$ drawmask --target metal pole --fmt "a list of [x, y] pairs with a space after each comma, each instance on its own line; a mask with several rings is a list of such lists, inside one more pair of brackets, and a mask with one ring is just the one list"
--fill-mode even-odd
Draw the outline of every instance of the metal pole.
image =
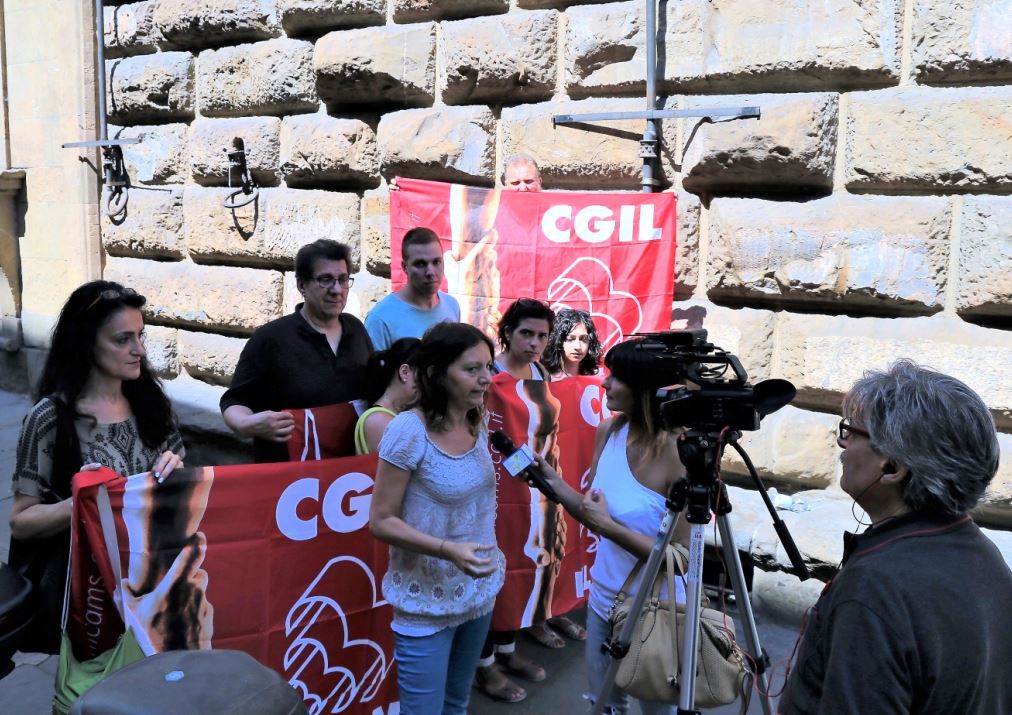
[[[655, 110], [656, 94], [656, 0], [646, 0], [646, 100], [648, 112]], [[658, 136], [656, 121], [648, 118], [641, 143], [642, 171], [642, 192], [653, 192], [656, 184], [654, 169], [656, 165]]]
[[98, 116], [99, 140], [107, 140], [106, 87], [106, 77], [104, 47], [104, 15], [103, 0], [95, 0], [95, 22], [97, 93], [98, 99]]

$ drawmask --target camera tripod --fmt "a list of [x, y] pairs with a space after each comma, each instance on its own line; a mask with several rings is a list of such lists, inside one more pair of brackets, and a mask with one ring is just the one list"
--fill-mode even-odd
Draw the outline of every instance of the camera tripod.
[[[673, 484], [666, 499], [667, 512], [658, 529], [657, 538], [642, 570], [629, 614], [617, 638], [608, 639], [601, 648], [613, 657], [592, 709], [593, 715], [601, 715], [614, 684], [621, 660], [627, 653], [651, 586], [660, 570], [667, 545], [671, 543], [677, 523], [683, 512], [691, 527], [688, 567], [685, 574], [686, 604], [680, 667], [678, 715], [699, 714], [694, 707], [697, 649], [699, 640], [704, 537], [704, 532], [712, 513], [716, 513], [721, 545], [744, 629], [746, 651], [754, 665], [764, 715], [772, 715], [766, 672], [770, 659], [761, 647], [729, 518], [731, 507], [725, 487], [718, 474], [721, 439], [724, 434], [691, 430], [679, 436], [677, 450], [688, 475]], [[748, 456], [737, 443], [740, 433], [731, 432], [726, 439], [742, 457], [772, 516], [775, 529], [801, 580], [808, 578], [808, 572], [784, 523], [777, 515]], [[667, 595], [673, 601], [674, 593]]]

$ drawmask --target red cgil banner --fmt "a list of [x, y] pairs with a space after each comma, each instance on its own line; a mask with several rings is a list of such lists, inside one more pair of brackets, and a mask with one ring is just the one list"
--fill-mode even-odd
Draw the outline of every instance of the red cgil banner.
[[[497, 471], [497, 541], [506, 556], [507, 577], [493, 613], [492, 630], [516, 630], [570, 611], [585, 603], [597, 538], [563, 510], [521, 479], [512, 477], [500, 464], [504, 456], [491, 447]], [[516, 380], [504, 372], [495, 376], [486, 398], [489, 429], [504, 431], [517, 446], [528, 444], [558, 470], [568, 484], [582, 493], [587, 487], [596, 426], [609, 416], [600, 377], [574, 377], [559, 381]]]
[[303, 695], [310, 713], [351, 713], [392, 715], [397, 697], [390, 610], [379, 589], [386, 568], [387, 546], [370, 537], [366, 527], [377, 458], [373, 455], [331, 460], [181, 469], [159, 484], [148, 473], [124, 478], [107, 471], [78, 474], [74, 482], [75, 501], [71, 611], [68, 628], [77, 657], [90, 657], [112, 646], [124, 627], [106, 584], [115, 583], [98, 514], [99, 487], [106, 484], [111, 502], [122, 569], [128, 623], [146, 653], [185, 648], [239, 649], [278, 671]]
[[663, 330], [670, 327], [675, 253], [676, 200], [674, 193], [636, 194], [565, 192], [515, 192], [398, 178], [399, 191], [390, 194], [392, 288], [397, 289], [406, 280], [398, 258], [403, 235], [413, 227], [429, 227], [442, 238], [448, 292], [454, 295], [461, 305], [462, 320], [477, 326], [493, 338], [501, 315], [510, 302], [522, 296], [544, 299], [554, 310], [569, 307], [589, 311], [606, 348], [634, 332]]
[[[303, 695], [310, 712], [392, 715], [398, 711], [390, 610], [380, 590], [389, 550], [368, 533], [368, 517], [377, 457], [368, 456], [310, 461], [181, 469], [159, 484], [149, 473], [123, 478], [107, 470], [78, 474], [74, 481], [70, 636], [77, 657], [90, 658], [113, 646], [124, 627], [112, 588], [122, 588], [127, 622], [147, 654], [170, 649], [226, 648], [242, 650], [281, 673]], [[559, 509], [548, 515], [545, 502], [523, 482], [502, 473], [499, 477], [498, 537], [512, 569], [498, 600], [495, 619], [500, 628], [514, 628], [551, 613], [564, 613], [583, 602], [589, 581], [587, 551], [595, 541]], [[489, 427], [507, 431], [518, 446], [529, 441], [557, 463], [572, 486], [584, 489], [596, 426], [607, 414], [598, 377], [584, 377], [537, 385], [498, 376], [489, 395]], [[99, 513], [99, 493], [104, 484], [109, 497], [123, 582], [116, 584]], [[531, 406], [548, 405], [534, 420]]]

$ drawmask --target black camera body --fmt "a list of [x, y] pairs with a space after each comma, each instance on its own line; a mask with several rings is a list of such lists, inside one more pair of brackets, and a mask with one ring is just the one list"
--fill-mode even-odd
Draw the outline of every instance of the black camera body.
[[659, 414], [665, 429], [687, 428], [704, 432], [719, 432], [726, 428], [751, 431], [759, 429], [760, 419], [787, 404], [795, 397], [796, 390], [790, 382], [778, 379], [766, 380], [753, 386], [748, 383], [748, 374], [737, 357], [707, 342], [707, 330], [695, 329], [637, 334], [636, 352], [650, 355], [653, 359], [643, 366], [642, 356], [637, 362], [650, 373], [650, 379], [658, 388]]

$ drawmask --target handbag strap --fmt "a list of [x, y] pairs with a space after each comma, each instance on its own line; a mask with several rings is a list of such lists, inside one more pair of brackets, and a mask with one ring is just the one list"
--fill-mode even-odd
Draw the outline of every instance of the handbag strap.
[[[679, 576], [684, 576], [687, 566], [687, 560], [682, 552], [673, 544], [668, 544], [665, 551], [665, 567], [669, 588], [669, 598], [673, 601], [675, 597], [674, 578], [676, 571]], [[633, 567], [619, 590], [611, 609], [612, 614], [628, 597], [629, 588], [646, 562], [646, 559], [640, 559]], [[659, 596], [659, 591], [661, 580], [659, 573], [652, 587], [657, 592], [654, 596]]]

